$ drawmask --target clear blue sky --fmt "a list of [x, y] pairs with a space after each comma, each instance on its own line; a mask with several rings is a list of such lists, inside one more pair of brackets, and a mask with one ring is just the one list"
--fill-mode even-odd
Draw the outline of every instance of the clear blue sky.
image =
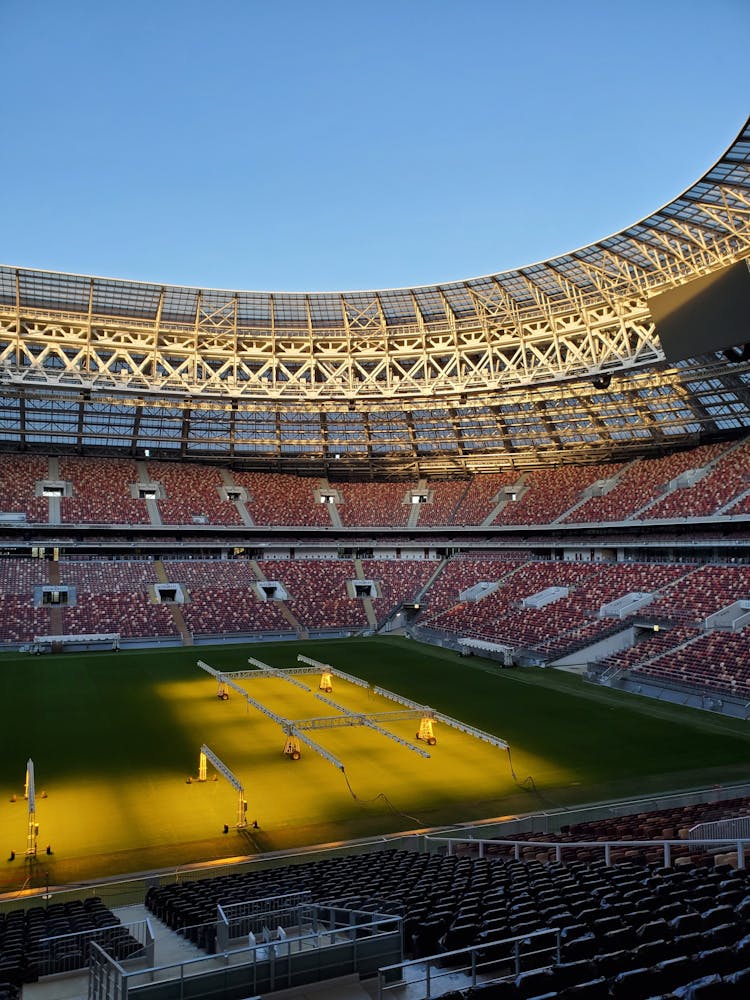
[[729, 144], [750, 112], [747, 42], [750, 34], [749, 0], [653, 0], [554, 2], [359, 0], [121, 0], [0, 0], [3, 82], [0, 263], [172, 283], [263, 290], [324, 290], [398, 286], [460, 279], [533, 262], [596, 240], [649, 214], [693, 182]]

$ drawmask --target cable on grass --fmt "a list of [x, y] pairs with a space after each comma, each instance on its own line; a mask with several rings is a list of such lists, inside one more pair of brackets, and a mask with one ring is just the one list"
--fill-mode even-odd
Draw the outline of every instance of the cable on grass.
[[354, 792], [344, 768], [342, 766], [341, 771], [344, 776], [349, 793], [354, 800], [362, 804], [373, 803], [381, 799], [393, 813], [415, 822], [420, 826], [425, 826], [424, 822], [418, 818], [397, 809], [385, 794], [381, 792], [368, 799], [362, 799]]

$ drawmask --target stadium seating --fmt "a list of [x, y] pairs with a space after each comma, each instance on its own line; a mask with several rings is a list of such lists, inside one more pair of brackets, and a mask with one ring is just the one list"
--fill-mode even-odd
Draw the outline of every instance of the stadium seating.
[[21, 643], [29, 642], [36, 635], [48, 634], [50, 627], [49, 609], [42, 607], [34, 608], [34, 588], [48, 583], [47, 564], [44, 560], [35, 559], [5, 558], [0, 560], [0, 642]]
[[219, 488], [224, 484], [219, 471], [215, 467], [177, 463], [157, 462], [148, 462], [148, 471], [151, 479], [162, 484], [167, 498], [158, 500], [158, 507], [163, 524], [191, 524], [197, 519], [206, 519], [206, 523], [220, 525], [242, 525], [242, 518], [234, 502], [220, 499]]
[[723, 444], [702, 446], [654, 458], [643, 458], [632, 463], [622, 471], [614, 488], [603, 496], [590, 498], [582, 505], [563, 519], [565, 523], [606, 522], [625, 520], [631, 518], [637, 510], [646, 507], [643, 518], [651, 516], [651, 504], [660, 497], [673, 479], [690, 469], [701, 468], [719, 456], [729, 445]]
[[183, 617], [189, 630], [195, 635], [207, 634], [221, 636], [241, 634], [270, 632], [277, 633], [294, 631], [273, 602], [263, 601], [247, 588], [212, 586], [190, 586], [189, 591], [189, 602], [182, 606]]
[[699, 688], [714, 693], [734, 696], [746, 699], [750, 698], [750, 628], [737, 633], [732, 633], [716, 631], [694, 637], [678, 647], [670, 649], [647, 663], [634, 664], [635, 673], [649, 677]]
[[61, 479], [72, 483], [73, 493], [72, 497], [62, 497], [60, 501], [61, 519], [65, 523], [126, 524], [141, 524], [150, 522], [145, 502], [131, 497], [130, 486], [137, 482], [137, 467], [132, 460], [108, 458], [100, 459], [63, 456], [58, 461], [59, 474]]
[[503, 496], [502, 489], [513, 486], [519, 478], [519, 473], [512, 471], [500, 473], [492, 473], [475, 475], [467, 484], [451, 522], [456, 525], [482, 525], [491, 514], [498, 502], [497, 498]]
[[343, 499], [343, 503], [337, 507], [343, 526], [363, 527], [376, 526], [406, 526], [412, 507], [405, 501], [409, 493], [416, 487], [416, 483], [392, 482], [375, 482], [373, 483], [337, 483], [336, 486]]
[[24, 513], [28, 523], [48, 523], [48, 503], [46, 499], [35, 495], [36, 483], [48, 478], [48, 463], [46, 458], [36, 456], [0, 455], [0, 513]]
[[[475, 603], [465, 602], [437, 615], [432, 614], [432, 604], [423, 620], [428, 627], [511, 646], [533, 649], [548, 659], [571, 653], [622, 628], [621, 621], [599, 618], [600, 607], [630, 592], [658, 591], [684, 576], [687, 567], [659, 564], [550, 563], [528, 563], [517, 568], [497, 590]], [[519, 607], [523, 599], [552, 586], [570, 587], [570, 593], [539, 609]]]
[[551, 469], [540, 469], [528, 473], [523, 483], [524, 491], [516, 502], [508, 502], [494, 520], [492, 524], [548, 524], [559, 518], [581, 499], [584, 490], [599, 480], [614, 477], [622, 467], [618, 464], [611, 465], [567, 466]]
[[318, 480], [277, 473], [262, 473], [238, 471], [232, 473], [235, 484], [246, 489], [249, 495], [247, 508], [256, 524], [269, 525], [330, 526], [332, 522], [326, 505], [316, 502], [314, 492], [319, 484]]
[[471, 480], [461, 479], [429, 483], [429, 489], [432, 494], [432, 502], [419, 505], [419, 511], [418, 526], [443, 526], [453, 524], [456, 512], [470, 485]]
[[264, 560], [260, 565], [267, 578], [281, 582], [290, 596], [286, 604], [293, 615], [305, 629], [346, 629], [367, 627], [368, 621], [361, 600], [347, 595], [346, 582], [356, 578], [356, 572], [353, 562], [346, 560], [290, 560]]
[[639, 517], [656, 519], [673, 518], [697, 518], [710, 516], [729, 506], [729, 513], [738, 513], [731, 505], [732, 501], [739, 501], [750, 487], [750, 442], [745, 441], [737, 447], [725, 449], [721, 456], [711, 468], [709, 473], [690, 488], [675, 490], [648, 508]]
[[666, 617], [673, 621], [692, 626], [706, 618], [710, 614], [746, 597], [750, 591], [750, 567], [739, 565], [709, 565], [695, 567], [677, 583], [665, 589], [664, 593], [648, 609], [649, 615]]
[[394, 608], [403, 603], [415, 600], [421, 590], [426, 584], [430, 576], [440, 564], [435, 561], [423, 560], [408, 560], [374, 559], [360, 561], [366, 578], [379, 582], [381, 596], [373, 599], [373, 605], [379, 620], [383, 618]]
[[[118, 960], [125, 960], [139, 952], [142, 947], [98, 896], [82, 900], [74, 900], [64, 903], [49, 903], [45, 906], [33, 906], [28, 909], [14, 909], [0, 914], [0, 999], [5, 995], [10, 1000], [19, 996], [18, 990], [23, 984], [36, 982], [40, 977], [70, 972], [86, 968], [88, 963], [90, 940], [95, 940]], [[82, 935], [70, 938], [52, 950], [43, 945], [44, 939], [60, 937], [66, 935]], [[6, 990], [5, 983], [10, 983], [13, 989]]]
[[[200, 882], [183, 882], [148, 890], [147, 907], [166, 924], [209, 952], [215, 951], [216, 905], [307, 889], [314, 900], [396, 914], [403, 917], [405, 947], [408, 957], [419, 958], [468, 946], [479, 946], [479, 960], [494, 960], [494, 976], [506, 978], [505, 992], [487, 994], [523, 1000], [539, 997], [645, 998], [665, 994], [711, 974], [727, 985], [728, 997], [741, 973], [750, 966], [750, 880], [747, 873], [684, 850], [679, 867], [660, 868], [660, 847], [650, 865], [635, 848], [619, 862], [606, 865], [594, 847], [586, 860], [570, 850], [570, 861], [539, 860], [537, 847], [530, 845], [523, 860], [512, 858], [501, 840], [481, 859], [472, 854], [420, 854], [396, 850], [296, 864], [288, 868], [232, 874]], [[559, 835], [528, 833], [527, 838], [563, 842], [579, 839], [639, 839], [676, 833], [682, 826], [748, 809], [747, 801], [714, 807], [679, 809], [563, 829]], [[498, 943], [512, 936], [521, 936], [550, 927], [560, 929], [561, 959], [522, 960], [520, 974]]]
[[74, 585], [82, 592], [93, 594], [128, 593], [135, 591], [146, 593], [149, 586], [158, 582], [159, 579], [152, 560], [62, 560], [59, 564], [60, 583], [66, 585]]
[[693, 639], [697, 638], [700, 633], [695, 629], [675, 627], [648, 635], [629, 648], [617, 652], [600, 661], [598, 666], [606, 671], [610, 669], [623, 670], [632, 669], [671, 650]]
[[105, 594], [79, 594], [77, 606], [62, 609], [63, 634], [78, 635], [102, 632], [109, 633], [119, 632], [123, 638], [175, 637], [178, 633], [168, 606], [149, 603], [146, 594], [119, 593]]
[[[701, 446], [655, 458], [640, 458], [632, 462], [547, 468], [524, 472], [477, 473], [467, 479], [426, 481], [423, 488], [432, 495], [431, 502], [418, 505], [416, 524], [423, 527], [481, 526], [490, 520], [496, 507], [501, 506], [491, 523], [498, 525], [550, 524], [561, 518], [566, 524], [640, 519], [701, 518], [718, 512], [741, 514], [750, 512], [750, 440], [736, 445], [723, 443]], [[315, 489], [329, 486], [325, 480], [282, 473], [233, 470], [229, 475], [213, 465], [149, 460], [146, 466], [149, 478], [162, 484], [167, 498], [156, 501], [164, 524], [242, 525], [242, 516], [234, 502], [220, 499], [220, 488], [228, 482], [247, 490], [249, 514], [258, 525], [328, 527], [335, 523], [336, 513], [315, 499]], [[131, 496], [131, 486], [138, 482], [138, 466], [133, 459], [60, 456], [57, 460], [58, 477], [73, 484], [73, 496], [60, 498], [63, 523], [136, 525], [149, 523], [147, 504]], [[406, 527], [415, 507], [407, 501], [417, 482], [392, 482], [337, 482], [332, 484], [343, 500], [335, 507], [344, 527]], [[35, 496], [36, 485], [49, 477], [49, 461], [44, 456], [0, 455], [0, 513], [24, 513], [28, 523], [48, 523], [48, 499]], [[708, 474], [691, 487], [666, 492], [671, 481], [691, 469], [708, 469]], [[609, 493], [584, 499], [583, 492], [598, 480], [618, 480]], [[510, 500], [510, 487], [518, 490], [518, 500]]]
[[494, 556], [460, 556], [450, 559], [444, 566], [440, 574], [430, 587], [425, 597], [427, 612], [431, 616], [458, 603], [461, 593], [480, 582], [494, 582], [502, 580], [519, 567], [524, 560], [516, 551], [504, 559]]

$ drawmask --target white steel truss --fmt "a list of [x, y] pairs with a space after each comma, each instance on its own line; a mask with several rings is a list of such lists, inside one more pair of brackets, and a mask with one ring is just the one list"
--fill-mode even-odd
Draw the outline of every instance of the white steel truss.
[[[7, 389], [8, 399], [68, 392], [115, 411], [155, 405], [180, 417], [176, 434], [188, 448], [191, 428], [209, 450], [242, 453], [242, 436], [254, 424], [265, 427], [265, 435], [253, 433], [249, 452], [280, 458], [302, 452], [319, 456], [346, 451], [326, 424], [326, 413], [359, 415], [348, 432], [349, 443], [361, 429], [350, 458], [374, 462], [379, 434], [369, 418], [372, 413], [394, 414], [403, 424], [393, 458], [428, 466], [431, 454], [452, 455], [458, 469], [471, 469], [470, 454], [508, 452], [508, 445], [469, 449], [458, 423], [466, 406], [564, 398], [568, 383], [615, 377], [624, 379], [662, 369], [663, 355], [648, 308], [647, 297], [750, 256], [750, 121], [720, 160], [693, 186], [656, 213], [616, 235], [549, 261], [465, 281], [413, 288], [337, 293], [258, 293], [189, 288], [0, 267], [0, 393]], [[416, 409], [446, 407], [446, 426], [434, 435], [454, 448], [421, 449]], [[684, 373], [672, 369], [665, 374], [677, 385]], [[139, 418], [131, 429], [132, 447], [137, 448]], [[282, 436], [279, 429], [283, 421], [294, 425]], [[84, 433], [71, 443], [85, 448]], [[211, 440], [212, 427], [225, 428]]]

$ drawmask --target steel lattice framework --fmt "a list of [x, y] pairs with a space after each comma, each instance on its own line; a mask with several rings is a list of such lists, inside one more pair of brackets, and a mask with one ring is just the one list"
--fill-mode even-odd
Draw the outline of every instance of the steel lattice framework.
[[0, 440], [25, 447], [44, 441], [64, 447], [134, 450], [147, 447], [177, 457], [210, 457], [307, 469], [337, 461], [350, 470], [439, 474], [563, 460], [588, 461], [626, 450], [642, 450], [750, 424], [746, 365], [729, 369], [715, 356], [668, 368], [648, 310], [647, 297], [750, 256], [750, 120], [718, 162], [683, 194], [643, 221], [588, 247], [527, 267], [460, 282], [391, 290], [309, 294], [220, 291], [87, 277], [8, 267], [0, 267]]

